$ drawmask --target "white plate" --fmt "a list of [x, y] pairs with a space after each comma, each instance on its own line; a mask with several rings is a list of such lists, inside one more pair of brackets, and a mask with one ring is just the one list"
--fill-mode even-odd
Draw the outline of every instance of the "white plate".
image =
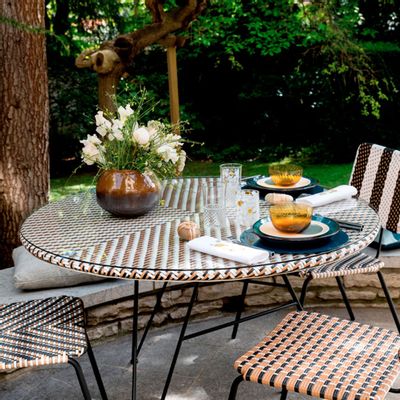
[[303, 231], [299, 233], [288, 233], [277, 230], [273, 225], [272, 222], [268, 222], [260, 226], [260, 231], [264, 234], [272, 237], [281, 238], [288, 238], [286, 239], [295, 238], [309, 238], [318, 237], [325, 234], [329, 231], [329, 226], [322, 222], [318, 221], [311, 221], [310, 225]]
[[279, 186], [273, 183], [272, 179], [269, 176], [265, 178], [260, 179], [256, 182], [258, 186], [264, 187], [270, 189], [284, 189], [297, 188], [301, 188], [310, 185], [311, 181], [310, 179], [303, 177], [296, 184], [289, 186]]

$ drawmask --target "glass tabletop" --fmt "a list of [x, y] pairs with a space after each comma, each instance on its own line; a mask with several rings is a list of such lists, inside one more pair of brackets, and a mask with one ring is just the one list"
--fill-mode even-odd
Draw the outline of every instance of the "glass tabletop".
[[[161, 201], [157, 207], [145, 215], [134, 218], [121, 218], [113, 216], [98, 206], [94, 192], [90, 192], [69, 196], [58, 202], [50, 203], [34, 212], [22, 225], [20, 235], [24, 246], [33, 254], [39, 258], [59, 266], [89, 273], [118, 278], [135, 279], [191, 281], [195, 280], [227, 280], [269, 276], [309, 268], [344, 258], [364, 248], [375, 238], [380, 226], [378, 216], [365, 202], [352, 199], [346, 202], [339, 202], [316, 209], [318, 213], [324, 216], [361, 223], [364, 227], [362, 231], [346, 230], [349, 240], [341, 246], [327, 253], [303, 254], [274, 253], [266, 264], [249, 266], [190, 250], [186, 242], [180, 240], [177, 234], [177, 228], [180, 223], [188, 220], [196, 222], [200, 227], [201, 233], [223, 239], [239, 239], [244, 228], [238, 225], [236, 214], [227, 215], [229, 222], [226, 228], [216, 228], [210, 229], [204, 226], [201, 197], [199, 188], [204, 184], [212, 184], [216, 178], [208, 177], [174, 179], [163, 182]], [[261, 199], [260, 204], [261, 217], [268, 216], [268, 206]]]

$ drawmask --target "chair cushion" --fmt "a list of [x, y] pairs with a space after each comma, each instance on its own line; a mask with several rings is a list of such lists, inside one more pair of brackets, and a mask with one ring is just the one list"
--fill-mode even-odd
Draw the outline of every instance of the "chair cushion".
[[0, 370], [52, 364], [66, 363], [70, 357], [78, 357], [86, 351], [87, 346], [85, 329], [83, 304], [81, 300], [73, 297], [62, 296], [39, 300], [35, 300], [4, 305], [0, 305]]
[[289, 314], [278, 324], [274, 330], [248, 352], [236, 360], [235, 367], [245, 380], [272, 386], [276, 388], [327, 399], [381, 400], [385, 397], [400, 371], [399, 355], [400, 343], [400, 336], [391, 331], [315, 313], [295, 312]]
[[12, 255], [15, 267], [14, 278], [14, 284], [16, 288], [24, 290], [31, 290], [48, 288], [73, 286], [85, 283], [99, 282], [105, 279], [105, 278], [95, 276], [70, 270], [42, 261], [31, 254], [22, 246], [14, 249]]
[[307, 271], [303, 271], [302, 275], [311, 275], [312, 279], [317, 279], [335, 277], [350, 275], [376, 272], [384, 266], [384, 263], [378, 259], [364, 253], [359, 253], [350, 257], [335, 263], [326, 264], [319, 267], [313, 268]]

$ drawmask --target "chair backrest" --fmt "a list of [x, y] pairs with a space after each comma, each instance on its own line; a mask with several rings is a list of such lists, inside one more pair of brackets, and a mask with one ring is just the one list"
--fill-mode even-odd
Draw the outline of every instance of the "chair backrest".
[[381, 221], [382, 227], [393, 232], [400, 233], [400, 151], [369, 143], [363, 143], [358, 148], [350, 180], [350, 184], [358, 189], [359, 197], [368, 202], [372, 208], [376, 209]]

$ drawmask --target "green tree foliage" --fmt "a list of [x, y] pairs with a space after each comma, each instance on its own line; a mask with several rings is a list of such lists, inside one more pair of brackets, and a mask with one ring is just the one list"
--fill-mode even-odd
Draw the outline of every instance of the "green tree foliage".
[[333, 1], [292, 1], [276, 0], [272, 1], [256, 0], [243, 1], [237, 0], [222, 0], [211, 4], [209, 11], [192, 27], [192, 57], [197, 57], [206, 49], [210, 49], [210, 57], [214, 57], [217, 63], [223, 58], [228, 58], [234, 68], [241, 68], [241, 56], [254, 56], [277, 57], [288, 51], [297, 54], [298, 62], [291, 78], [309, 83], [311, 77], [317, 78], [320, 86], [329, 88], [340, 93], [344, 101], [357, 101], [362, 115], [379, 118], [382, 102], [386, 101], [395, 88], [389, 78], [380, 75], [358, 39], [364, 18], [360, 12], [359, 1], [351, 0]]
[[[392, 134], [397, 128], [391, 124], [400, 102], [396, 88], [400, 83], [395, 73], [400, 66], [400, 0], [210, 0], [207, 10], [182, 35], [188, 38], [186, 45], [178, 52], [180, 91], [183, 119], [189, 120], [195, 140], [207, 141], [199, 157], [232, 158], [283, 157], [287, 154], [309, 160], [320, 156], [344, 159], [353, 153], [359, 140], [369, 140], [397, 146]], [[94, 113], [96, 92], [93, 80], [84, 71], [68, 74], [62, 64], [73, 70], [71, 59], [84, 49], [91, 47], [122, 33], [130, 32], [151, 21], [143, 0], [47, 0], [48, 30], [64, 38], [62, 46], [50, 38], [49, 46], [52, 80], [62, 100], [54, 96], [52, 129], [55, 137], [73, 130], [75, 137], [81, 137], [83, 131], [92, 129], [86, 118]], [[131, 75], [121, 86], [121, 96], [137, 91], [142, 86], [160, 102], [153, 118], [166, 118], [169, 112], [167, 79], [164, 48], [153, 46], [135, 59]], [[73, 88], [80, 84], [84, 96], [77, 102]], [[74, 112], [63, 115], [69, 96]], [[172, 5], [180, 0], [166, 0]]]

